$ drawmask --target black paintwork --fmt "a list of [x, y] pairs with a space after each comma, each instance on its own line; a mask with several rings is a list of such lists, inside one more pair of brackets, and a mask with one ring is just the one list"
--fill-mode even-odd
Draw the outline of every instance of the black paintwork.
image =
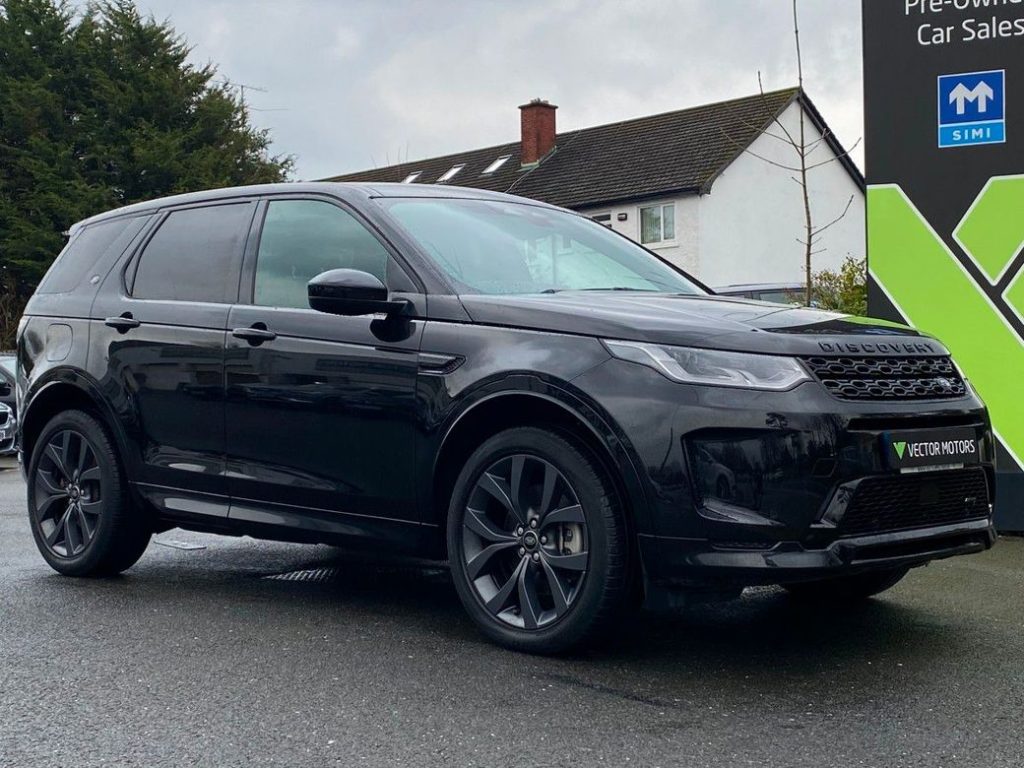
[[[303, 541], [360, 543], [443, 557], [444, 461], [479, 413], [500, 414], [505, 425], [542, 417], [577, 431], [614, 473], [650, 586], [726, 579], [735, 584], [783, 581], [835, 570], [918, 562], [991, 546], [990, 521], [842, 542], [822, 518], [847, 488], [866, 476], [891, 473], [880, 458], [879, 436], [884, 430], [954, 425], [973, 427], [982, 442], [984, 464], [991, 478], [992, 444], [987, 412], [973, 392], [958, 400], [889, 403], [843, 402], [812, 381], [778, 393], [677, 384], [644, 366], [613, 358], [600, 340], [606, 338], [773, 354], [945, 355], [941, 343], [902, 326], [725, 297], [604, 293], [507, 296], [456, 295], [446, 279], [374, 202], [376, 197], [416, 195], [511, 199], [475, 190], [399, 185], [287, 184], [199, 193], [128, 207], [76, 225], [74, 230], [114, 216], [141, 217], [137, 233], [123, 252], [103, 255], [89, 279], [67, 294], [33, 296], [19, 341], [22, 447], [28, 449], [46, 417], [67, 404], [92, 407], [113, 431], [132, 485], [165, 525]], [[356, 213], [382, 240], [399, 266], [388, 276], [395, 313], [353, 317], [252, 305], [252, 282], [262, 209], [277, 197], [324, 199]], [[225, 305], [132, 299], [128, 293], [136, 253], [168, 209], [232, 197], [250, 201], [257, 212], [240, 263], [238, 300]], [[771, 443], [774, 465], [760, 467], [758, 513], [700, 501], [705, 477], [743, 483], [706, 456], [705, 442], [724, 440], [743, 446]], [[885, 557], [864, 554], [882, 542], [897, 547]]]

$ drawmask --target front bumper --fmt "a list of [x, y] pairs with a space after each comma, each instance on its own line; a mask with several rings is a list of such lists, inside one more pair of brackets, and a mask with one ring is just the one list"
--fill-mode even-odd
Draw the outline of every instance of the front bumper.
[[[607, 409], [641, 473], [647, 499], [632, 505], [647, 584], [729, 583], [740, 586], [812, 579], [846, 572], [918, 565], [937, 558], [982, 551], [992, 545], [991, 506], [994, 496], [994, 442], [986, 409], [973, 393], [951, 400], [856, 402], [836, 398], [814, 381], [785, 392], [767, 392], [681, 385], [641, 366], [613, 360], [574, 381]], [[890, 434], [968, 432], [977, 442], [977, 463], [903, 469], [885, 451]]]
[[981, 552], [992, 547], [997, 537], [990, 519], [980, 519], [959, 524], [838, 539], [820, 548], [809, 547], [799, 542], [781, 542], [758, 549], [719, 545], [705, 540], [681, 539], [653, 536], [639, 536], [641, 556], [645, 564], [654, 566], [654, 573], [648, 574], [656, 585], [667, 587], [738, 587], [799, 582], [867, 571], [919, 566], [933, 560]]

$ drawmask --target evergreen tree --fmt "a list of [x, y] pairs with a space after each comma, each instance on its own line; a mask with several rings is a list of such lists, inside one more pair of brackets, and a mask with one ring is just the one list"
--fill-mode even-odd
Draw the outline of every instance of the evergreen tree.
[[90, 5], [76, 14], [65, 0], [0, 0], [0, 349], [12, 346], [18, 314], [64, 242], [63, 232], [75, 221], [110, 208], [165, 195], [208, 188], [286, 180], [291, 168], [291, 158], [269, 156], [269, 132], [250, 126], [248, 110], [228, 85], [215, 83], [216, 67], [188, 63], [189, 48], [168, 24], [141, 17], [131, 0], [116, 0]]

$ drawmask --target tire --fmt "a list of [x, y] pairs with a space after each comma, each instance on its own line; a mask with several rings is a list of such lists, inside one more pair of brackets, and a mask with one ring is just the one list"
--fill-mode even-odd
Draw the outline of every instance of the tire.
[[794, 583], [784, 585], [785, 589], [795, 598], [812, 601], [840, 601], [847, 602], [864, 600], [888, 590], [900, 581], [909, 572], [908, 568], [865, 573], [816, 581]]
[[537, 427], [507, 429], [485, 441], [469, 458], [456, 481], [450, 503], [447, 525], [448, 552], [453, 580], [460, 599], [475, 624], [489, 639], [512, 650], [546, 654], [560, 652], [598, 637], [621, 613], [629, 601], [629, 543], [614, 487], [603, 468], [575, 444], [560, 435]]
[[115, 575], [131, 567], [143, 555], [152, 534], [148, 522], [131, 503], [126, 481], [113, 442], [104, 426], [92, 415], [83, 411], [73, 410], [58, 414], [44, 428], [35, 444], [28, 468], [28, 510], [32, 532], [40, 552], [49, 565], [61, 574], [78, 577]]

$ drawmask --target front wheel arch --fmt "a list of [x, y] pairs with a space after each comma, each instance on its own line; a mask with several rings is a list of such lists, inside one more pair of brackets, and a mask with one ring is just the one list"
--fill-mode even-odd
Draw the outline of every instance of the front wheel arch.
[[541, 393], [515, 391], [495, 393], [480, 399], [461, 413], [448, 429], [437, 452], [432, 477], [430, 522], [436, 524], [443, 530], [446, 523], [449, 501], [458, 475], [469, 456], [488, 438], [508, 428], [519, 426], [537, 426], [558, 432], [587, 452], [602, 465], [614, 484], [631, 538], [639, 531], [649, 531], [646, 501], [638, 474], [621, 441], [597, 414], [591, 414], [598, 423], [597, 427], [581, 415], [581, 409], [574, 409], [561, 400]]

